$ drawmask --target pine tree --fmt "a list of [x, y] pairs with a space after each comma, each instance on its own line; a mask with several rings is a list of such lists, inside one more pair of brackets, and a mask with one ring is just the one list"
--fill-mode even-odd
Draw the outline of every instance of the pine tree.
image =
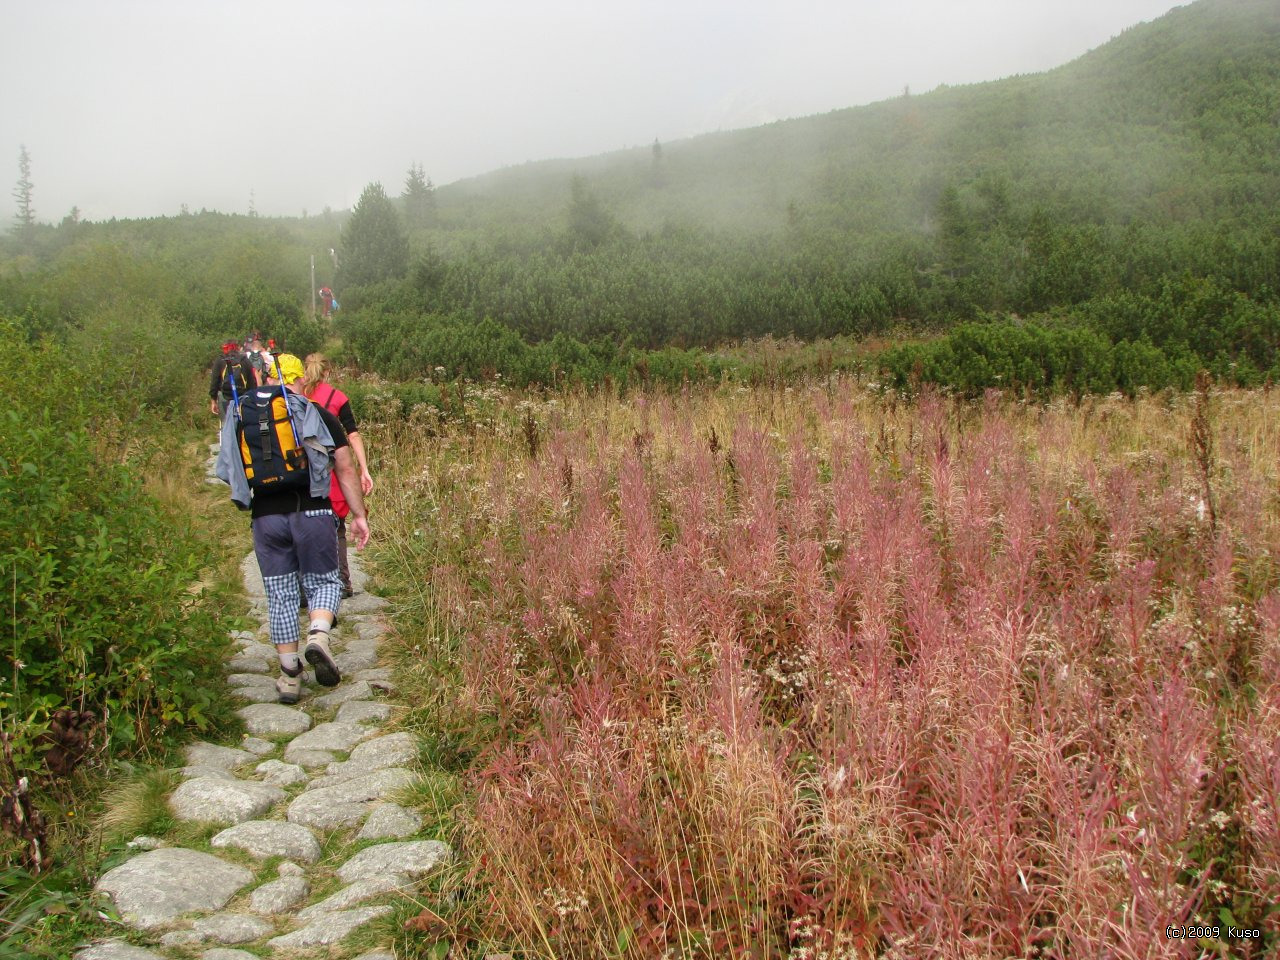
[[342, 256], [337, 281], [343, 287], [363, 285], [404, 276], [408, 269], [409, 253], [408, 240], [398, 214], [381, 184], [374, 182], [366, 187], [343, 230], [341, 242]]
[[31, 181], [30, 155], [25, 145], [21, 145], [19, 160], [20, 176], [12, 195], [18, 204], [18, 209], [15, 215], [15, 224], [17, 231], [26, 236], [30, 235], [35, 225], [35, 213], [32, 202], [33, 185]]
[[576, 174], [570, 182], [571, 196], [568, 210], [569, 240], [574, 249], [589, 250], [598, 247], [618, 231], [618, 223], [588, 186], [584, 177]]
[[435, 211], [435, 189], [430, 179], [425, 177], [423, 167], [419, 164], [411, 164], [401, 198], [403, 202], [406, 218], [410, 226], [426, 226], [433, 220]]

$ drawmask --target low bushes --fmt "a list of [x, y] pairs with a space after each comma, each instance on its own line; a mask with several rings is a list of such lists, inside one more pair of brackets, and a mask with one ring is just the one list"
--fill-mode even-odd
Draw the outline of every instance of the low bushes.
[[[140, 403], [117, 407], [112, 389], [101, 392], [87, 354], [46, 341], [0, 353], [0, 379], [15, 386], [0, 417], [0, 573], [6, 597], [0, 617], [6, 681], [0, 689], [0, 714], [20, 771], [38, 775], [68, 772], [86, 743], [60, 744], [49, 726], [55, 712], [64, 707], [93, 714], [95, 749], [110, 753], [155, 750], [184, 728], [206, 729], [226, 714], [212, 683], [225, 653], [216, 617], [189, 589], [208, 559], [186, 520], [169, 514], [142, 490], [141, 470], [146, 463], [176, 463], [161, 417], [139, 416]], [[133, 382], [145, 394], [162, 386], [135, 364]], [[0, 333], [9, 343], [24, 344], [17, 324], [0, 320]], [[57, 764], [46, 762], [55, 747], [61, 751]], [[116, 451], [136, 450], [127, 462]]]

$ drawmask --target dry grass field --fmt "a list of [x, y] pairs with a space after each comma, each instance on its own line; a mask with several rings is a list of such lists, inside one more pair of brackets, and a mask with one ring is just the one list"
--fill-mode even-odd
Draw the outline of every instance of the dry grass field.
[[[1280, 397], [1268, 392], [1220, 392], [1031, 405], [994, 397], [972, 404], [933, 394], [908, 401], [838, 378], [815, 386], [542, 397], [476, 389], [459, 419], [418, 418], [368, 427], [383, 463], [377, 506], [383, 566], [408, 585], [449, 678], [436, 682], [434, 715], [463, 746], [460, 905], [440, 919], [458, 935], [540, 957], [1057, 958], [1264, 957], [1280, 943], [1280, 517], [1277, 497]], [[1191, 940], [1171, 936], [1203, 922], [1218, 934]]]

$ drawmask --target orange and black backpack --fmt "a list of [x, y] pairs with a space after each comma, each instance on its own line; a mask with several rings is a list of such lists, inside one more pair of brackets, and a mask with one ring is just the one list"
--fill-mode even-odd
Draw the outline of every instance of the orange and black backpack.
[[252, 490], [263, 492], [291, 489], [308, 489], [310, 482], [309, 461], [290, 414], [284, 389], [267, 394], [262, 390], [253, 390], [241, 397], [239, 404], [239, 424], [240, 452], [248, 483]]

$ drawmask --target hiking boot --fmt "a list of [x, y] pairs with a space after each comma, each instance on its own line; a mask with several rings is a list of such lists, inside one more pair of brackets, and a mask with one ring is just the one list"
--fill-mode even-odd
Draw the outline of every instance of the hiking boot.
[[278, 695], [278, 703], [291, 705], [298, 703], [300, 698], [301, 686], [300, 676], [291, 677], [283, 674], [276, 680], [276, 687]]
[[341, 598], [344, 599], [349, 599], [354, 595], [354, 591], [350, 585], [342, 587]]
[[340, 673], [329, 647], [329, 635], [326, 631], [316, 630], [309, 633], [303, 655], [306, 661], [314, 667], [316, 680], [321, 686], [330, 687], [338, 685], [341, 679]]

